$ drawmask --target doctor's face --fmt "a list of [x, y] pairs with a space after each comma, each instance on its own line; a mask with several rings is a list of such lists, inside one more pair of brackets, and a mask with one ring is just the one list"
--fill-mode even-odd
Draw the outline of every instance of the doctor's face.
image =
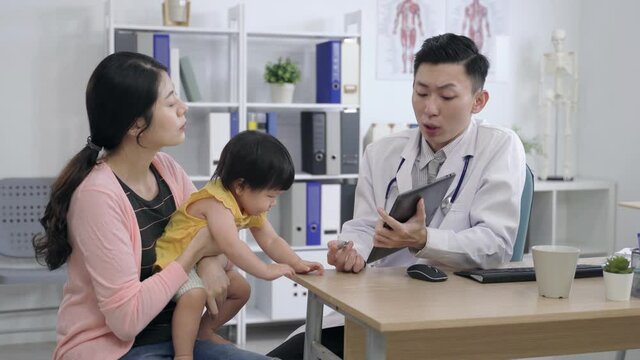
[[488, 100], [488, 93], [482, 89], [474, 92], [471, 80], [466, 73], [463, 65], [454, 63], [438, 64], [423, 63], [419, 66], [414, 78], [412, 101], [413, 108], [421, 133], [433, 150], [437, 151], [449, 143], [463, 132], [470, 123], [471, 115], [482, 110]]

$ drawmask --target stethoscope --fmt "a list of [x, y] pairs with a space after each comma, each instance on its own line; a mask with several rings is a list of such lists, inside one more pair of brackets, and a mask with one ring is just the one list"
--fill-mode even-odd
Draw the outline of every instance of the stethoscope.
[[[463, 170], [459, 178], [453, 193], [450, 195], [444, 198], [440, 206], [441, 210], [445, 215], [448, 213], [458, 196], [460, 189], [465, 177], [469, 162], [473, 155], [465, 155], [464, 158], [464, 163]], [[397, 174], [405, 161], [405, 158], [403, 157], [400, 162], [396, 171], [396, 175], [390, 180], [387, 186], [385, 194], [385, 205], [388, 198], [393, 184], [397, 182]]]

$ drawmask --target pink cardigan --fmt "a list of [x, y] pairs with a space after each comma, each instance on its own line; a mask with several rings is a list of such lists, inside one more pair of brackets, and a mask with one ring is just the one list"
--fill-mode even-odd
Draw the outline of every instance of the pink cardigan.
[[[64, 288], [63, 299], [59, 309], [57, 327], [57, 345], [52, 359], [118, 359], [130, 349], [136, 336], [164, 307], [178, 289], [188, 278], [179, 263], [173, 262], [162, 271], [140, 282], [141, 260], [141, 245], [140, 232], [134, 212], [117, 179], [109, 167], [103, 163], [95, 166], [88, 176], [74, 192], [67, 217], [70, 242], [73, 250], [68, 260], [68, 278]], [[196, 189], [182, 168], [168, 155], [159, 152], [152, 161], [169, 186], [178, 207]]]

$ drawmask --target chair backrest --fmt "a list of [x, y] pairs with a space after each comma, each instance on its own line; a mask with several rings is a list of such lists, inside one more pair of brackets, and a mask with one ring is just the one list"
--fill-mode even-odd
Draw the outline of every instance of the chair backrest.
[[521, 261], [523, 257], [525, 243], [529, 222], [533, 202], [534, 186], [534, 176], [528, 165], [526, 167], [526, 174], [525, 183], [521, 199], [520, 219], [512, 256], [511, 261]]
[[33, 236], [44, 231], [39, 221], [43, 215], [49, 199], [50, 191], [54, 178], [7, 178], [0, 180], [0, 255], [9, 257], [34, 258], [35, 254], [32, 244]]

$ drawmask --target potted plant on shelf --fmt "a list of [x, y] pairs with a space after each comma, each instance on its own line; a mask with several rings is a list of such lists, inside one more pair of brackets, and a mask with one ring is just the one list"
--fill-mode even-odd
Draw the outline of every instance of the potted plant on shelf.
[[272, 62], [266, 63], [264, 77], [265, 81], [271, 85], [271, 94], [273, 102], [282, 103], [291, 103], [293, 99], [293, 95], [295, 87], [294, 84], [300, 80], [300, 71], [297, 65], [292, 62], [289, 58], [279, 58], [277, 63], [270, 63]]
[[606, 297], [608, 300], [621, 301], [629, 300], [630, 296], [633, 278], [633, 268], [629, 266], [630, 264], [628, 259], [623, 256], [616, 255], [608, 258], [603, 268], [604, 281], [605, 283]]

